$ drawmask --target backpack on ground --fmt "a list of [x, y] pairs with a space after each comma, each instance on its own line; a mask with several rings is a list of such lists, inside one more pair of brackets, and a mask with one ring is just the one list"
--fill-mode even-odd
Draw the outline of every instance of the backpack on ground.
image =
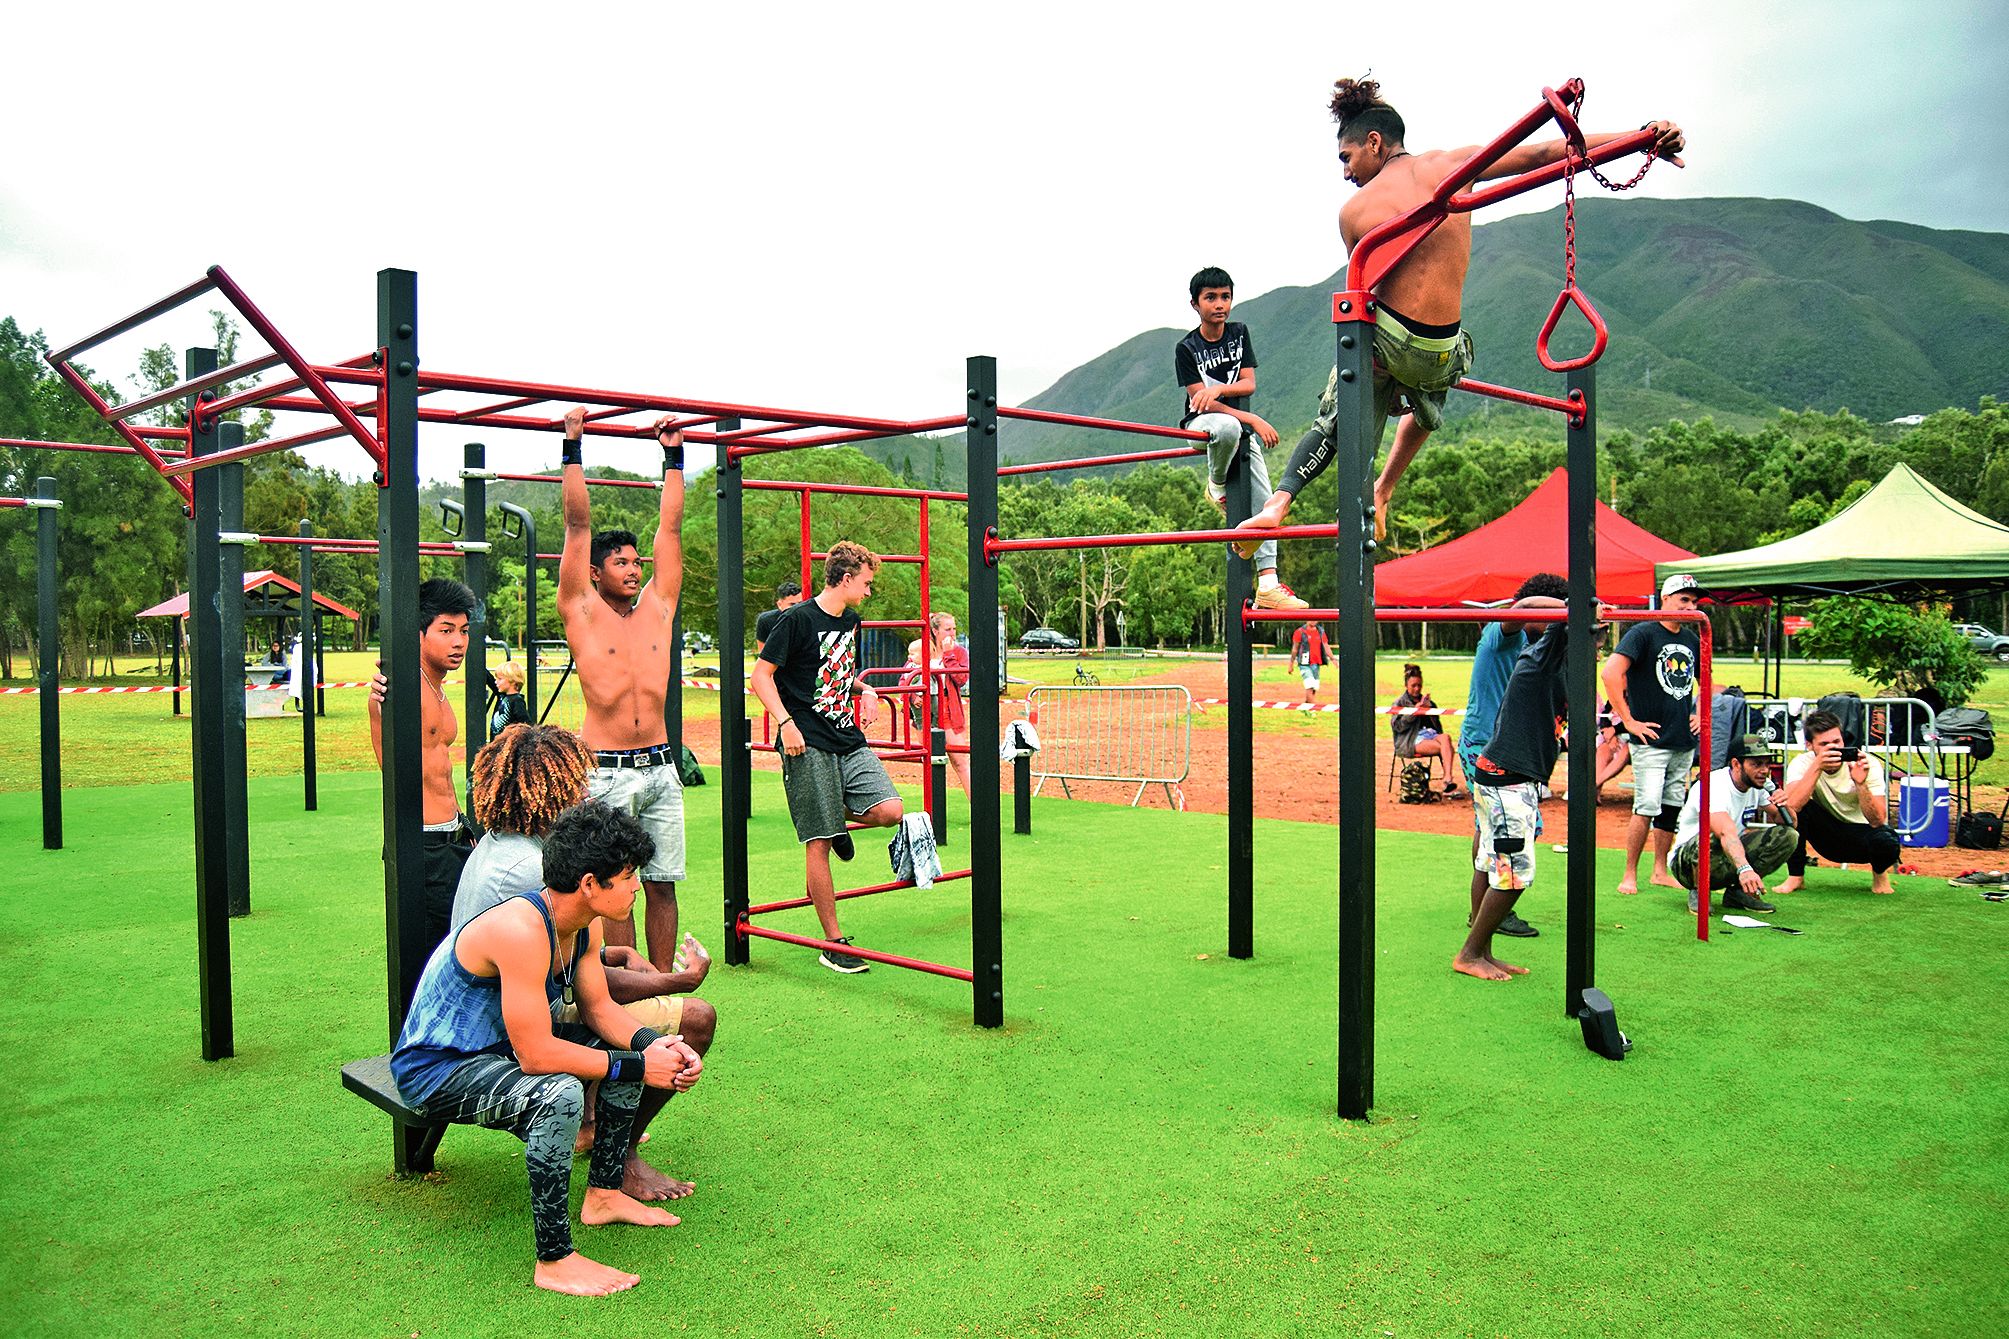
[[1972, 760], [1977, 763], [1992, 757], [1994, 737], [1990, 713], [1984, 710], [1969, 708], [1951, 708], [1937, 714], [1937, 733], [1942, 744], [1967, 746], [1971, 751]]
[[1713, 772], [1727, 765], [1730, 746], [1733, 740], [1752, 730], [1751, 713], [1741, 686], [1729, 685], [1717, 691], [1711, 704], [1711, 755], [1709, 767]]
[[1431, 803], [1439, 798], [1430, 788], [1430, 765], [1423, 761], [1411, 761], [1404, 765], [1400, 773], [1398, 794], [1399, 802], [1406, 804]]
[[1867, 743], [1867, 717], [1864, 705], [1858, 693], [1849, 692], [1824, 696], [1817, 702], [1817, 709], [1835, 715], [1839, 721], [1845, 746], [1859, 747]]

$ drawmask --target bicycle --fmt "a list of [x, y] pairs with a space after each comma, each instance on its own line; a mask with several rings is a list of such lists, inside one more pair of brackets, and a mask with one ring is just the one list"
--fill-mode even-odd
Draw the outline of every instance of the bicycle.
[[1077, 664], [1074, 670], [1073, 686], [1089, 687], [1100, 686], [1099, 677], [1083, 665]]

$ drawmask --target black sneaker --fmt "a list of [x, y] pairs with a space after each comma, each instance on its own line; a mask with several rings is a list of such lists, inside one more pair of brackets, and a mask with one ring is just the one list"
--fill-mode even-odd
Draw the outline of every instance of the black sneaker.
[[1539, 930], [1527, 922], [1516, 913], [1509, 911], [1496, 929], [1495, 933], [1518, 938], [1531, 938], [1539, 936]]
[[1773, 904], [1746, 893], [1740, 888], [1731, 888], [1724, 893], [1721, 902], [1722, 907], [1727, 910], [1770, 913], [1776, 910]]
[[855, 855], [855, 843], [848, 830], [832, 838], [832, 850], [841, 861], [851, 861]]
[[[851, 954], [826, 949], [819, 956], [819, 962], [828, 969], [844, 974], [857, 974], [869, 971], [869, 964], [863, 959]], [[848, 945], [852, 942], [849, 937], [841, 937], [832, 942]]]

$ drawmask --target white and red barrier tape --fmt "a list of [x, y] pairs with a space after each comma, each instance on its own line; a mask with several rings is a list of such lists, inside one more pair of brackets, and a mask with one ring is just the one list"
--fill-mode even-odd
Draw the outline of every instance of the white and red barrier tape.
[[[1337, 704], [1256, 701], [1249, 704], [1252, 708], [1290, 711], [1305, 713], [1337, 713], [1340, 709]], [[1465, 709], [1448, 709], [1436, 707], [1397, 708], [1392, 706], [1372, 709], [1375, 715], [1418, 715], [1463, 716]], [[1230, 705], [1230, 700], [1222, 698], [1193, 698], [1193, 703], [1198, 706], [1215, 705]]]

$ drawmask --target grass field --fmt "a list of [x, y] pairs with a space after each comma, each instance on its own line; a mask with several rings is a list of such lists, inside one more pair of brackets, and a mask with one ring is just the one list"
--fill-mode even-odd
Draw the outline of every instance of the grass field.
[[[0, 1315], [20, 1335], [490, 1335], [561, 1332], [738, 1335], [1976, 1335], [2002, 1332], [2009, 1309], [2001, 1227], [2009, 1218], [2009, 1085], [1997, 1023], [2005, 908], [1936, 882], [1901, 878], [1896, 898], [1816, 889], [1782, 901], [1778, 918], [1806, 934], [1726, 933], [1699, 945], [1673, 894], [1604, 902], [1597, 924], [1599, 976], [1638, 1047], [1622, 1065], [1592, 1057], [1561, 1014], [1561, 936], [1511, 945], [1533, 976], [1495, 987], [1447, 971], [1464, 916], [1464, 840], [1391, 833], [1380, 839], [1377, 1109], [1366, 1124], [1334, 1120], [1333, 835], [1318, 825], [1259, 823], [1257, 958], [1222, 957], [1221, 818], [1038, 800], [1035, 837], [1006, 837], [1006, 1028], [975, 1030], [962, 984], [890, 969], [839, 979], [788, 947], [757, 942], [750, 969], [716, 968], [704, 991], [722, 1015], [705, 1081], [659, 1120], [652, 1155], [700, 1184], [679, 1228], [582, 1230], [583, 1250], [645, 1276], [637, 1292], [591, 1303], [532, 1290], [520, 1145], [493, 1131], [452, 1130], [434, 1180], [390, 1181], [388, 1121], [337, 1085], [340, 1062], [383, 1049], [382, 903], [372, 776], [330, 777], [319, 814], [301, 815], [290, 780], [252, 782], [253, 915], [233, 924], [237, 1057], [199, 1061], [187, 786], [100, 787], [70, 796], [68, 849], [34, 851], [35, 796], [0, 794], [0, 842], [23, 863], [6, 947], [15, 1096], [0, 1117]], [[846, 927], [871, 946], [967, 963], [967, 900], [954, 884], [845, 904]], [[717, 786], [692, 791], [684, 923], [718, 950]], [[753, 834], [756, 893], [792, 891], [801, 875], [773, 777], [758, 774]], [[1559, 925], [1560, 860], [1546, 855], [1530, 904]]]

